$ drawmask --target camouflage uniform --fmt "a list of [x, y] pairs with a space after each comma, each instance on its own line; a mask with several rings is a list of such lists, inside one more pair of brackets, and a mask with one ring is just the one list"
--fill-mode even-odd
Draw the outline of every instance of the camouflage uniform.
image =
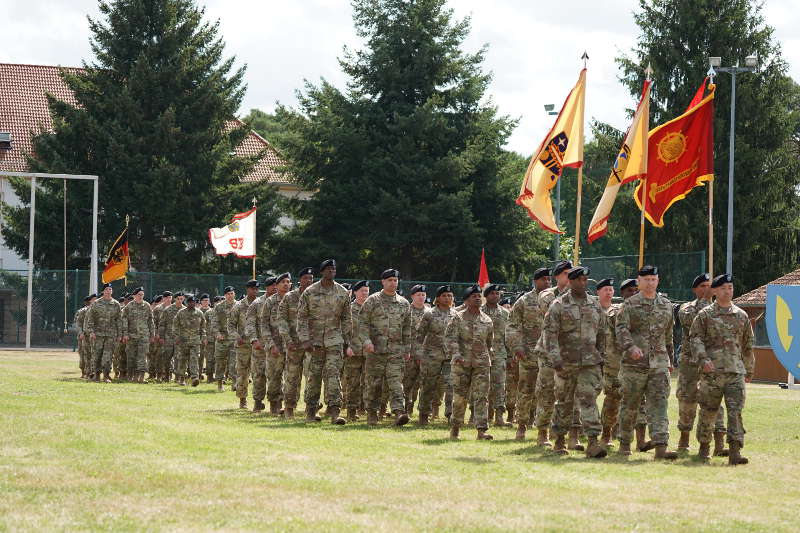
[[[666, 446], [669, 438], [667, 407], [670, 388], [670, 370], [673, 351], [673, 315], [671, 302], [663, 296], [658, 295], [653, 299], [646, 299], [641, 292], [630, 297], [622, 303], [616, 319], [615, 329], [618, 345], [623, 354], [622, 369], [623, 404], [622, 413], [620, 443], [630, 444], [639, 407], [644, 397], [646, 404], [650, 436], [655, 446]], [[631, 349], [635, 345], [644, 353], [642, 358], [635, 360], [631, 357]]]
[[396, 294], [389, 295], [382, 291], [368, 296], [359, 314], [359, 323], [358, 330], [361, 336], [362, 346], [370, 342], [374, 347], [374, 352], [366, 354], [365, 369], [365, 403], [368, 410], [378, 410], [381, 404], [380, 397], [384, 379], [388, 386], [390, 406], [393, 413], [405, 412], [405, 398], [402, 381], [406, 354], [410, 354], [412, 331], [410, 304], [402, 297]]
[[[524, 351], [524, 356], [518, 363], [518, 396], [516, 400], [516, 414], [518, 423], [527, 426], [531, 425], [537, 404], [537, 385], [540, 368], [536, 347], [541, 335], [543, 325], [544, 313], [543, 306], [540, 301], [541, 294], [535, 289], [524, 294], [515, 302], [509, 315], [508, 333], [515, 352], [520, 350]], [[549, 421], [541, 429], [548, 429]]]
[[353, 327], [353, 331], [351, 335], [351, 343], [350, 347], [353, 351], [353, 356], [345, 357], [344, 364], [344, 384], [345, 390], [344, 397], [349, 416], [351, 411], [355, 412], [360, 406], [366, 404], [364, 397], [363, 380], [365, 376], [365, 369], [366, 355], [363, 350], [363, 343], [361, 339], [361, 326], [359, 317], [363, 305], [354, 300], [351, 304], [351, 312]]
[[551, 368], [562, 366], [563, 370], [555, 372], [555, 387], [556, 399], [553, 432], [558, 436], [566, 435], [572, 425], [575, 399], [578, 399], [581, 420], [586, 434], [590, 438], [599, 436], [602, 429], [596, 399], [602, 387], [601, 365], [605, 348], [607, 317], [595, 297], [586, 294], [583, 299], [575, 297], [570, 291], [554, 300], [546, 315], [543, 333], [546, 367]]
[[159, 335], [163, 343], [161, 347], [159, 366], [157, 370], [160, 374], [165, 375], [168, 381], [173, 367], [177, 359], [177, 350], [175, 344], [176, 337], [174, 331], [174, 319], [177, 314], [184, 307], [176, 302], [163, 309], [159, 323]]
[[120, 320], [121, 308], [120, 303], [113, 299], [107, 300], [99, 297], [90, 307], [87, 313], [84, 328], [85, 333], [97, 336], [92, 342], [92, 369], [97, 378], [102, 370], [107, 378], [110, 374], [113, 354], [115, 344], [120, 336], [121, 330]]
[[215, 338], [214, 349], [214, 379], [218, 381], [224, 380], [229, 364], [229, 360], [235, 359], [234, 342], [231, 338], [228, 329], [229, 313], [236, 302], [229, 303], [224, 300], [217, 303], [207, 316], [209, 317], [208, 326], [208, 338]]
[[175, 372], [176, 378], [183, 380], [188, 369], [189, 376], [191, 380], [199, 379], [199, 366], [200, 348], [206, 339], [206, 321], [205, 314], [198, 308], [191, 309], [185, 307], [176, 313], [174, 321], [174, 337], [178, 340]]
[[[286, 365], [286, 346], [279, 332], [278, 325], [279, 306], [285, 295], [276, 292], [266, 300], [259, 314], [262, 334], [269, 344], [264, 344], [268, 360], [267, 369], [267, 398], [270, 403], [275, 402], [279, 404], [283, 401], [283, 378]], [[273, 353], [273, 348], [277, 350], [277, 354]]]
[[248, 309], [252, 303], [256, 298], [251, 299], [247, 296], [245, 296], [234, 304], [228, 316], [227, 329], [228, 327], [228, 338], [235, 344], [236, 359], [236, 394], [238, 398], [243, 399], [247, 397], [251, 366], [252, 346], [248, 338], [245, 333], [246, 317]]
[[[126, 345], [121, 342], [117, 342], [114, 349], [112, 357], [112, 365], [115, 376], [120, 377], [126, 374], [126, 364], [127, 360], [126, 353]], [[121, 311], [127, 306], [121, 304], [120, 303]]]
[[287, 349], [287, 354], [284, 396], [284, 404], [286, 408], [296, 409], [298, 401], [306, 353], [303, 349], [297, 331], [297, 310], [302, 292], [299, 287], [288, 292], [281, 301], [278, 307], [277, 327]]
[[74, 324], [78, 339], [79, 366], [83, 377], [91, 373], [91, 344], [88, 335], [84, 335], [84, 325], [85, 319], [89, 306], [85, 305], [76, 312], [74, 319]]
[[343, 366], [343, 346], [349, 345], [352, 328], [349, 291], [334, 281], [333, 286], [325, 287], [320, 280], [308, 287], [301, 295], [297, 312], [297, 331], [299, 342], [311, 342], [312, 351], [305, 397], [306, 407], [315, 411], [319, 401], [323, 379], [325, 383], [325, 401], [328, 407], [340, 408], [342, 403], [341, 381], [340, 377]]
[[485, 305], [480, 309], [492, 319], [494, 328], [493, 341], [493, 353], [491, 371], [491, 382], [489, 398], [489, 408], [495, 411], [504, 412], [506, 407], [506, 371], [508, 352], [506, 345], [507, 340], [506, 335], [507, 326], [510, 318], [510, 311], [499, 305], [492, 307]]
[[[546, 356], [542, 336], [537, 342], [535, 351], [538, 358], [539, 370], [536, 380], [535, 398], [536, 404], [536, 417], [535, 424], [540, 430], [549, 428], [553, 418], [555, 402], [555, 375], [554, 370], [546, 365], [545, 360]], [[568, 287], [559, 290], [557, 286], [546, 289], [540, 293], [538, 298], [541, 314], [543, 321], [550, 306], [555, 299], [569, 291]], [[581, 427], [576, 415], [573, 420], [573, 426]], [[522, 381], [522, 367], [520, 373], [520, 381]], [[519, 410], [523, 410], [520, 405]]]
[[[161, 351], [160, 345], [158, 341], [150, 343], [148, 358], [148, 370], [149, 378], [152, 379], [157, 376], [159, 360]], [[163, 306], [158, 303], [152, 310], [154, 325], [154, 336], [158, 335], [160, 320], [163, 310]]]
[[445, 402], [445, 416], [452, 414], [453, 392], [451, 377], [451, 362], [444, 346], [444, 337], [446, 328], [457, 312], [452, 307], [442, 311], [438, 306], [425, 312], [417, 328], [414, 345], [415, 351], [413, 355], [420, 365], [420, 375], [421, 387], [419, 405], [419, 413], [426, 416], [430, 414], [440, 386], [444, 387], [446, 391]]
[[604, 331], [606, 335], [603, 371], [603, 384], [604, 400], [601, 413], [602, 427], [607, 428], [613, 428], [617, 423], [619, 416], [622, 397], [622, 386], [620, 375], [622, 355], [617, 345], [615, 328], [617, 315], [620, 308], [620, 304], [612, 304], [605, 311], [607, 319], [607, 326]]
[[488, 395], [490, 387], [492, 358], [491, 353], [493, 344], [494, 326], [491, 318], [480, 310], [477, 315], [465, 310], [455, 314], [446, 327], [444, 344], [446, 353], [450, 358], [454, 394], [453, 399], [453, 408], [451, 420], [454, 428], [463, 425], [466, 407], [471, 395], [474, 399], [475, 412], [474, 419], [476, 429], [485, 431], [488, 427]]
[[[271, 336], [268, 331], [263, 331], [259, 320], [259, 316], [268, 298], [266, 294], [262, 294], [251, 303], [246, 312], [245, 321], [245, 337], [252, 347], [251, 356], [251, 368], [253, 383], [253, 399], [258, 402], [262, 402], [266, 398], [267, 382], [267, 354], [272, 344]], [[252, 343], [257, 339], [261, 342], [262, 348], [258, 349]]]
[[712, 431], [723, 396], [727, 409], [728, 426], [727, 433], [729, 443], [734, 442], [743, 447], [745, 432], [742, 421], [742, 412], [745, 401], [745, 378], [752, 378], [755, 362], [752, 346], [753, 342], [753, 331], [746, 312], [732, 303], [730, 308], [722, 308], [716, 302], [700, 310], [693, 323], [690, 334], [692, 350], [692, 361], [701, 367], [707, 362], [711, 362], [715, 369], [711, 372], [702, 374], [699, 391], [700, 414], [697, 427], [697, 438], [700, 443], [710, 443]]
[[210, 382], [213, 378], [215, 363], [214, 359], [216, 339], [214, 335], [211, 335], [209, 326], [213, 313], [213, 307], [209, 307], [205, 309], [199, 308], [204, 314], [206, 322], [207, 340], [207, 344], [200, 347], [201, 349], [199, 363], [199, 371], [201, 375], [205, 371], [205, 372]]
[[122, 335], [128, 337], [126, 350], [127, 354], [127, 372], [130, 379], [138, 373], [143, 373], [147, 371], [147, 356], [151, 339], [155, 334], [155, 326], [150, 305], [146, 302], [138, 303], [132, 300], [121, 312]]
[[[692, 355], [691, 350], [690, 333], [693, 322], [699, 311], [711, 304], [711, 300], [701, 299], [696, 299], [680, 306], [678, 313], [678, 318], [682, 327], [683, 337], [681, 356], [678, 363], [679, 372], [677, 385], [676, 396], [679, 401], [679, 409], [678, 430], [684, 432], [690, 432], [693, 427], [697, 411], [698, 399], [698, 391], [700, 376], [700, 369]], [[715, 432], [725, 433], [724, 412], [724, 407], [720, 407], [716, 421]]]
[[[403, 388], [405, 396], [406, 409], [409, 413], [413, 409], [413, 405], [417, 402], [417, 398], [420, 388], [420, 366], [418, 361], [412, 357], [405, 365], [403, 376]], [[418, 309], [412, 305], [410, 306], [412, 325], [412, 343], [411, 352], [414, 353], [414, 341], [416, 337], [415, 333], [422, 318], [429, 307], [426, 305]]]

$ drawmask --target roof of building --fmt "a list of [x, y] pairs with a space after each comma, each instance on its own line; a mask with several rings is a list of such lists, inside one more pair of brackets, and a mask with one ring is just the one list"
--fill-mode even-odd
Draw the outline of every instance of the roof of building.
[[771, 284], [780, 285], [800, 285], [800, 269], [796, 270], [774, 280], [734, 299], [733, 301], [736, 305], [748, 307], [757, 306], [766, 306], [766, 295], [767, 285]]
[[[16, 172], [23, 172], [27, 170], [26, 154], [31, 154], [33, 150], [32, 138], [35, 133], [52, 129], [52, 121], [47, 103], [46, 93], [50, 93], [57, 98], [73, 105], [77, 103], [72, 92], [60, 76], [60, 69], [73, 73], [83, 72], [82, 68], [38, 65], [0, 63], [0, 131], [12, 133], [12, 150], [0, 150], [0, 170]], [[270, 143], [252, 130], [234, 151], [238, 156], [253, 156], [264, 150], [265, 154], [249, 173], [240, 180], [244, 182], [255, 182], [266, 181], [270, 183], [287, 184], [293, 181], [282, 169], [287, 163]], [[226, 124], [228, 128], [239, 127], [243, 122], [234, 118]]]

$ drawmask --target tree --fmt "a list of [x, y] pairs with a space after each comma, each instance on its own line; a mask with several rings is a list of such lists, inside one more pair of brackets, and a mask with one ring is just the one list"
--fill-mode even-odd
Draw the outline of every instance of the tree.
[[550, 238], [529, 228], [520, 232], [523, 216], [513, 203], [524, 168], [517, 157], [501, 149], [515, 124], [485, 100], [490, 76], [480, 70], [486, 48], [471, 54], [460, 50], [469, 29], [469, 20], [455, 21], [444, 0], [357, 0], [353, 2], [355, 28], [366, 43], [364, 50], [346, 50], [339, 64], [350, 80], [344, 92], [323, 80], [318, 86], [307, 82], [296, 110], [279, 105], [275, 116], [288, 130], [282, 144], [293, 174], [306, 189], [316, 191], [312, 199], [294, 205], [300, 223], [285, 235], [278, 246], [278, 259], [289, 265], [317, 263], [324, 256], [334, 256], [341, 261], [348, 276], [375, 277], [383, 268], [398, 267], [406, 279], [462, 280], [476, 279], [481, 247], [486, 247], [491, 275], [506, 277], [533, 270], [546, 251]]
[[[250, 170], [258, 157], [240, 158], [231, 153], [248, 133], [247, 127], [230, 127], [245, 90], [242, 80], [244, 68], [233, 70], [233, 58], [223, 58], [224, 43], [218, 36], [218, 23], [203, 22], [204, 11], [191, 0], [119, 0], [99, 2], [102, 20], [89, 20], [94, 61], [77, 73], [62, 72], [62, 76], [75, 95], [77, 107], [48, 96], [54, 131], [43, 132], [34, 138], [34, 151], [28, 162], [31, 171], [100, 175], [99, 242], [110, 244], [123, 227], [126, 214], [131, 218], [130, 238], [135, 268], [143, 269], [197, 269], [210, 252], [206, 228], [219, 225], [229, 215], [249, 205], [253, 194], [264, 186], [239, 183], [239, 178]], [[35, 262], [42, 268], [59, 268], [63, 243], [60, 231], [46, 231], [62, 227], [62, 183], [45, 181], [37, 195], [37, 242]], [[68, 244], [72, 252], [70, 266], [85, 266], [90, 255], [91, 189], [87, 184], [71, 184], [67, 197], [70, 216]], [[27, 252], [29, 186], [18, 180], [12, 185], [25, 206], [2, 208], [7, 222], [1, 232], [11, 247], [24, 256]], [[269, 232], [276, 219], [269, 203], [261, 202], [259, 224], [262, 234]]]
[[[742, 62], [745, 56], [758, 54], [760, 66], [757, 72], [737, 76], [737, 111], [735, 161], [734, 271], [737, 289], [751, 289], [795, 268], [800, 256], [800, 223], [798, 219], [798, 186], [800, 182], [800, 160], [797, 149], [800, 127], [800, 89], [787, 75], [787, 63], [782, 59], [780, 45], [773, 39], [773, 29], [764, 23], [762, 3], [749, 0], [640, 0], [639, 10], [634, 16], [641, 31], [637, 44], [630, 54], [617, 58], [623, 73], [621, 80], [633, 96], [640, 94], [644, 67], [650, 62], [654, 71], [651, 126], [656, 126], [683, 113], [708, 69], [708, 55], [720, 55], [726, 64]], [[706, 248], [706, 188], [697, 188], [685, 199], [673, 205], [665, 218], [666, 226], [662, 229], [647, 228], [647, 249], [653, 251], [686, 251]], [[716, 80], [715, 161], [715, 271], [724, 269], [727, 197], [729, 112], [731, 93], [730, 76], [720, 73]], [[610, 234], [622, 227], [630, 227], [640, 212], [618, 206], [614, 212]]]
[[249, 127], [272, 144], [278, 149], [282, 149], [284, 144], [284, 139], [288, 134], [286, 126], [280, 122], [279, 118], [275, 114], [262, 111], [258, 109], [251, 109], [249, 113], [243, 120]]

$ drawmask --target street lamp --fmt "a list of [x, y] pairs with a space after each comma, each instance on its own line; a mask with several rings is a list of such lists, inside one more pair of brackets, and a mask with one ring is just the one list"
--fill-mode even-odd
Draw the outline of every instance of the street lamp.
[[733, 200], [734, 178], [734, 150], [735, 128], [736, 84], [736, 77], [738, 73], [752, 72], [757, 69], [758, 57], [754, 55], [750, 55], [745, 58], [745, 66], [739, 66], [738, 60], [735, 66], [727, 67], [722, 67], [722, 58], [718, 56], [713, 56], [709, 57], [709, 62], [710, 66], [709, 75], [713, 79], [717, 71], [729, 73], [732, 77], [730, 121], [729, 156], [729, 173], [727, 219], [726, 273], [733, 274], [733, 261], [732, 257], [733, 241]]
[[[561, 181], [560, 178], [557, 182], [556, 191], [556, 202], [555, 219], [557, 227], [560, 231], [560, 197]], [[560, 253], [560, 234], [556, 232], [554, 243], [554, 261], [558, 261]], [[558, 112], [554, 110], [555, 106], [554, 104], [544, 104], [544, 109], [547, 115], [558, 115]]]

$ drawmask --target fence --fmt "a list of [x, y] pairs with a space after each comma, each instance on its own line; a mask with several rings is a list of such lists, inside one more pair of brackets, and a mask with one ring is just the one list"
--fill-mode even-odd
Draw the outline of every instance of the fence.
[[[73, 324], [74, 314], [83, 304], [83, 299], [89, 290], [89, 270], [35, 270], [34, 274], [31, 342], [32, 346], [74, 348], [76, 340]], [[147, 297], [166, 290], [191, 292], [195, 294], [208, 293], [213, 296], [222, 293], [225, 286], [232, 285], [241, 293], [248, 277], [242, 275], [140, 272], [130, 272], [127, 281], [127, 289], [143, 286]], [[26, 325], [27, 271], [0, 270], [0, 346], [23, 346], [25, 341]], [[665, 292], [673, 301], [684, 301], [692, 298], [689, 286], [694, 276], [705, 269], [705, 252], [692, 252], [677, 254], [654, 254], [646, 256], [646, 262], [658, 265], [661, 271], [660, 291]], [[597, 280], [607, 277], [614, 277], [618, 282], [627, 277], [634, 277], [638, 264], [637, 256], [583, 258], [583, 264], [591, 267], [591, 278]], [[472, 282], [401, 280], [400, 289], [407, 296], [412, 286], [419, 283], [427, 286], [429, 297], [442, 284], [452, 285], [458, 301], [462, 291]], [[516, 284], [500, 284], [504, 291], [515, 294], [528, 289], [526, 283]], [[114, 283], [115, 295], [119, 296], [127, 290], [122, 280]], [[380, 289], [380, 280], [369, 280], [372, 291]], [[340, 282], [352, 282], [357, 280], [339, 279]], [[539, 265], [532, 265], [531, 272]]]

